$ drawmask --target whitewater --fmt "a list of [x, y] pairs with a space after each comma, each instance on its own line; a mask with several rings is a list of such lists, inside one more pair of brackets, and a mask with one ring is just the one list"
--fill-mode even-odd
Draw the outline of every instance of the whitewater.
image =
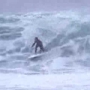
[[[63, 11], [62, 11], [60, 12], [37, 12], [22, 14], [0, 14], [0, 90], [77, 90], [89, 90], [90, 88], [90, 16], [88, 13], [84, 12]], [[38, 58], [36, 58], [32, 60], [31, 60], [27, 58], [33, 55], [34, 55], [34, 48], [31, 47], [34, 41], [35, 36], [36, 37], [37, 37], [43, 42], [46, 52], [45, 52]]]

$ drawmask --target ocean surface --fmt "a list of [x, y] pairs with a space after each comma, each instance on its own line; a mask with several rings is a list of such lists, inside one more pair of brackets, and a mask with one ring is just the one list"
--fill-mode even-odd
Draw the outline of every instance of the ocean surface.
[[[22, 14], [0, 14], [0, 90], [68, 90], [89, 90], [90, 88], [90, 16], [88, 13], [84, 12], [79, 12], [63, 11], [61, 12], [54, 12], [50, 13], [46, 12], [38, 12]], [[34, 52], [34, 48], [31, 47], [34, 41], [35, 36], [36, 37], [37, 37], [43, 42], [46, 52], [45, 52], [40, 56], [32, 60], [28, 58], [35, 54]]]

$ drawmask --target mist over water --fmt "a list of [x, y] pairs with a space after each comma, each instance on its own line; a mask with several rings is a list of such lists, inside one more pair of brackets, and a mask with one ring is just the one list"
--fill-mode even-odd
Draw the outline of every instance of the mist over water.
[[[1, 14], [0, 17], [0, 71], [3, 72], [17, 72], [25, 73], [23, 72], [33, 73], [42, 72], [45, 70], [48, 72], [69, 72], [81, 70], [89, 70], [90, 68], [90, 43], [90, 15], [86, 13], [86, 14], [82, 12], [78, 13], [76, 12], [72, 12], [68, 11], [70, 12], [49, 13], [37, 13], [17, 14], [5, 15]], [[40, 38], [38, 39], [41, 39], [43, 43], [45, 48], [47, 51], [40, 59], [32, 61], [27, 59], [30, 55], [34, 54], [34, 50], [35, 49], [31, 48], [32, 44], [34, 41], [34, 37], [36, 37], [36, 36]]]

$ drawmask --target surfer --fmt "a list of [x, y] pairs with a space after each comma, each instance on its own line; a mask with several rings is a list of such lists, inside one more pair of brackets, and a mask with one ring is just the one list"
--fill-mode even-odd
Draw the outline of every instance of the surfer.
[[[41, 52], [42, 50], [44, 53], [44, 49], [42, 41], [37, 38], [39, 37], [35, 37], [34, 44], [33, 42], [32, 47], [35, 46], [35, 52], [36, 54], [37, 52], [37, 48], [39, 47]], [[37, 45], [35, 45], [35, 44], [36, 44]]]

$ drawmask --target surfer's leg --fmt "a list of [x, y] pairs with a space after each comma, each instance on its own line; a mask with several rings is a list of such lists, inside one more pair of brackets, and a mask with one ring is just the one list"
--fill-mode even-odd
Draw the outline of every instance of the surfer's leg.
[[38, 45], [36, 45], [35, 49], [35, 53], [37, 53], [37, 51]]
[[42, 44], [40, 47], [40, 50], [44, 52], [44, 49]]

